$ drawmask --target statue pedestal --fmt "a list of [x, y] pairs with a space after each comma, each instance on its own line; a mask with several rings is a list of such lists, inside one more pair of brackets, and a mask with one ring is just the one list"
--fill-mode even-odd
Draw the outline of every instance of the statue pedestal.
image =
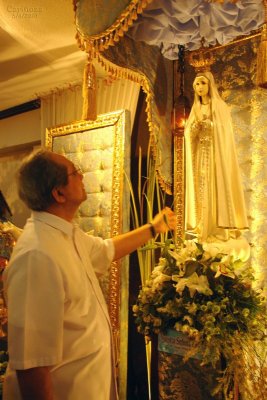
[[159, 400], [206, 400], [222, 400], [222, 395], [211, 396], [212, 391], [215, 387], [217, 383], [216, 379], [218, 376], [216, 370], [209, 366], [201, 366], [201, 358], [199, 354], [195, 355], [194, 358], [190, 358], [185, 364], [183, 360], [183, 356], [190, 347], [190, 342], [186, 336], [174, 330], [169, 330], [166, 335], [160, 334], [158, 340], [158, 363], [159, 385]]

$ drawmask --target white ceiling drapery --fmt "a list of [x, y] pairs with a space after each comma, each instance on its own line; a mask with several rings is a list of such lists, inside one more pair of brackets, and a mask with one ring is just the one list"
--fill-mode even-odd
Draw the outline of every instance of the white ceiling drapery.
[[225, 44], [240, 36], [249, 34], [253, 31], [258, 29], [263, 25], [265, 16], [264, 9], [264, 5], [262, 0], [240, 0], [236, 2], [229, 0], [222, 2], [210, 2], [206, 0], [154, 0], [147, 7], [134, 23], [128, 33], [134, 40], [143, 41], [152, 45], [156, 45], [160, 47], [163, 55], [167, 58], [173, 60], [178, 58], [178, 45], [184, 45], [187, 50], [195, 50], [201, 47], [203, 37], [205, 42], [205, 46], [213, 46], [217, 44]]

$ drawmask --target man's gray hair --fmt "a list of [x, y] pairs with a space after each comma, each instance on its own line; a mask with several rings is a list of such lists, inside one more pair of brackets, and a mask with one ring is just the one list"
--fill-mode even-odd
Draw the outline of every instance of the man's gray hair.
[[67, 169], [65, 166], [55, 162], [51, 156], [51, 152], [47, 150], [39, 150], [33, 154], [23, 163], [18, 172], [18, 192], [20, 197], [31, 210], [40, 211], [46, 211], [50, 205], [52, 205], [55, 201], [51, 191], [57, 187], [67, 185], [68, 181]]

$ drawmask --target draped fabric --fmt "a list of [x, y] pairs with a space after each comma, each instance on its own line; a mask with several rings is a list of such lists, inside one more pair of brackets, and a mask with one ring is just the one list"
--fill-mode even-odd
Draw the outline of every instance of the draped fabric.
[[[198, 114], [203, 113], [199, 96], [195, 93], [195, 100], [185, 130], [186, 152], [186, 228], [190, 230], [195, 229], [204, 240], [212, 236], [217, 236], [223, 239], [229, 238], [224, 233], [224, 229], [247, 229], [248, 225], [240, 172], [236, 152], [231, 116], [228, 106], [220, 97], [215, 84], [213, 76], [209, 71], [199, 74], [209, 79], [209, 93], [211, 101], [210, 124], [203, 124]], [[202, 129], [195, 130], [196, 121], [202, 123]]]
[[203, 37], [207, 46], [227, 43], [239, 36], [248, 34], [252, 31], [261, 27], [264, 22], [264, 5], [262, 0], [245, 0], [234, 2], [227, 0], [223, 2], [211, 2], [204, 0], [168, 0], [154, 0], [143, 12], [128, 33], [134, 40], [143, 41], [149, 44], [160, 46], [162, 53], [165, 57], [173, 60], [178, 58], [178, 44], [185, 45], [187, 50], [195, 50], [201, 47], [202, 41]]
[[154, 46], [150, 46], [143, 42], [136, 42], [125, 35], [117, 45], [106, 50], [103, 54], [105, 59], [118, 66], [118, 74], [122, 70], [131, 75], [131, 71], [135, 72], [134, 78], [142, 85], [142, 88], [146, 94], [146, 101], [147, 105], [146, 110], [152, 150], [156, 166], [157, 174], [160, 183], [162, 187], [167, 193], [171, 193], [172, 173], [172, 143], [171, 120], [171, 114], [173, 103], [173, 67], [172, 62], [163, 57], [158, 47]]
[[[41, 95], [41, 132], [42, 144], [45, 144], [45, 132], [47, 128], [80, 120], [82, 115], [82, 84], [77, 84], [75, 85], [70, 85], [66, 88], [58, 89], [54, 90], [49, 93]], [[101, 114], [122, 109], [128, 109], [131, 113], [131, 128], [132, 130], [136, 110], [140, 86], [136, 83], [126, 80], [111, 80], [99, 79], [97, 84], [98, 88], [97, 93], [97, 113]]]
[[[264, 22], [264, 2], [260, 0], [226, 0], [222, 1], [196, 0], [154, 0], [145, 2], [139, 1], [142, 5], [142, 13], [134, 23], [128, 34], [135, 40], [144, 41], [149, 44], [159, 46], [164, 56], [170, 59], [177, 59], [178, 44], [183, 45], [189, 50], [194, 50], [200, 48], [203, 37], [207, 46], [226, 43], [242, 35], [246, 35], [262, 26]], [[129, 5], [134, 5], [138, 1], [122, 0], [78, 0], [76, 4], [76, 24], [79, 32], [84, 36], [88, 37], [108, 32], [116, 20], [122, 20], [126, 14], [126, 10]], [[129, 28], [127, 18], [123, 27], [125, 33]]]
[[83, 35], [90, 36], [98, 34], [104, 31], [110, 27], [116, 20], [121, 14], [131, 1], [131, 0], [80, 0], [76, 2], [76, 14], [77, 28]]
[[45, 137], [46, 129], [50, 127], [70, 122], [81, 119], [82, 107], [82, 100], [81, 87], [80, 83], [75, 85], [71, 85], [66, 88], [52, 90], [51, 92], [41, 95], [41, 142], [43, 146], [45, 143]]

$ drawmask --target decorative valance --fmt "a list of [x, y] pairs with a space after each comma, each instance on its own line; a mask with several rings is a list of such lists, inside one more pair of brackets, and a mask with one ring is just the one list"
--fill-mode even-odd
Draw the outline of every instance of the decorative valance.
[[127, 31], [143, 10], [152, 0], [74, 0], [74, 6], [76, 19], [77, 37], [81, 47], [85, 50], [92, 48], [98, 51], [102, 51], [110, 46], [114, 46]]
[[144, 41], [149, 44], [159, 46], [166, 58], [177, 59], [177, 44], [184, 45], [189, 50], [195, 50], [201, 47], [203, 37], [207, 46], [213, 46], [217, 44], [225, 44], [242, 35], [247, 35], [263, 26], [265, 20], [264, 5], [264, 0], [187, 0], [183, 1], [177, 0], [97, 0], [75, 0], [76, 24], [79, 38], [83, 42], [89, 40], [94, 47], [100, 50], [104, 49], [111, 45], [115, 45], [131, 26], [131, 30], [127, 33], [135, 40]]

